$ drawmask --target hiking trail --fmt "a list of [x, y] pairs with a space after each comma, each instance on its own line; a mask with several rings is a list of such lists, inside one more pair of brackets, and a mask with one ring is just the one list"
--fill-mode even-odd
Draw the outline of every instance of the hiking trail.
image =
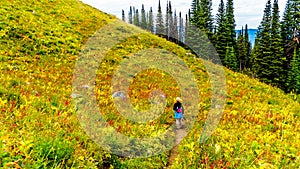
[[175, 140], [175, 145], [177, 145], [173, 147], [170, 154], [168, 162], [166, 168], [171, 168], [173, 162], [176, 158], [178, 154], [178, 145], [183, 139], [186, 135], [187, 133], [184, 128], [180, 128], [182, 129], [176, 129], [175, 132], [176, 135]]

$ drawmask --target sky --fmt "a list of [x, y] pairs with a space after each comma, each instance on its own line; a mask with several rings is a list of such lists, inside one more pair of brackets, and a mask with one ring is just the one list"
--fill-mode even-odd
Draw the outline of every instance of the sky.
[[[244, 25], [248, 24], [248, 29], [256, 29], [259, 25], [262, 19], [263, 13], [267, 0], [234, 0], [234, 12], [236, 23], [236, 29], [241, 29]], [[116, 16], [121, 19], [122, 15], [122, 8], [125, 12], [127, 17], [130, 6], [135, 6], [135, 8], [140, 10], [143, 3], [146, 11], [149, 11], [150, 7], [152, 7], [154, 13], [156, 13], [158, 4], [158, 0], [99, 0], [81, 0], [81, 1], [94, 7], [102, 11]], [[180, 11], [185, 15], [190, 7], [192, 0], [171, 0], [173, 10], [177, 10], [177, 14]], [[281, 17], [284, 11], [286, 3], [286, 0], [278, 0]], [[212, 0], [213, 6], [213, 15], [216, 15], [220, 0]], [[161, 0], [162, 9], [164, 14], [166, 8], [167, 0]], [[226, 0], [223, 1], [226, 3]]]

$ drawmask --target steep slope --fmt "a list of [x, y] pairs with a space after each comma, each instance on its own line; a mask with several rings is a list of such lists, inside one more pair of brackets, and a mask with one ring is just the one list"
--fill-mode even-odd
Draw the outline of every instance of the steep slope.
[[[160, 154], [152, 157], [132, 159], [117, 156], [100, 147], [87, 135], [82, 127], [76, 114], [76, 104], [72, 102], [72, 81], [75, 64], [83, 46], [96, 31], [111, 23], [121, 23], [114, 17], [106, 14], [74, 0], [11, 1], [6, 0], [1, 1], [0, 32], [1, 41], [0, 48], [0, 66], [1, 74], [0, 89], [0, 167], [9, 168], [51, 168], [110, 168], [164, 168], [168, 162], [169, 151]], [[137, 35], [131, 36], [109, 49], [97, 73], [96, 90], [99, 106], [107, 106], [104, 112], [106, 121], [119, 132], [135, 137], [143, 137], [152, 136], [167, 129], [174, 122], [172, 110], [173, 98], [180, 94], [179, 87], [171, 76], [161, 71], [151, 69], [145, 70], [136, 75], [131, 83], [130, 90], [131, 101], [135, 109], [145, 110], [150, 108], [148, 97], [154, 89], [159, 89], [165, 93], [167, 107], [158, 119], [148, 124], [134, 123], [124, 119], [115, 106], [111, 96], [111, 81], [118, 66], [123, 61], [131, 57], [133, 53], [150, 48], [160, 48], [167, 52], [173, 53], [184, 60], [194, 74], [202, 98], [197, 122], [188, 135], [178, 146], [177, 156], [169, 166], [171, 168], [199, 168], [216, 167], [220, 168], [275, 167], [286, 167], [295, 168], [299, 167], [300, 149], [298, 143], [300, 126], [296, 123], [299, 119], [299, 105], [279, 90], [266, 85], [240, 74], [226, 70], [227, 90], [227, 103], [222, 120], [212, 136], [206, 143], [199, 143], [199, 137], [210, 106], [210, 99], [211, 90], [208, 76], [202, 61], [195, 58], [182, 48], [146, 32], [142, 32]], [[137, 28], [126, 26], [119, 29], [125, 33]], [[154, 145], [153, 150], [159, 151], [160, 145]], [[111, 38], [119, 38], [112, 33]], [[121, 149], [122, 153], [129, 150]]]
[[296, 133], [299, 132], [299, 117], [300, 113], [299, 104], [295, 102], [278, 89], [273, 88], [258, 81], [237, 73], [228, 71], [226, 77], [228, 90], [227, 105], [224, 111], [222, 119], [211, 138], [206, 143], [195, 143], [198, 139], [201, 133], [201, 127], [206, 116], [201, 117], [200, 121], [179, 146], [178, 151], [178, 156], [171, 168], [183, 168], [193, 166], [193, 168], [280, 168], [299, 168], [299, 157], [300, 149], [298, 141], [300, 136]]

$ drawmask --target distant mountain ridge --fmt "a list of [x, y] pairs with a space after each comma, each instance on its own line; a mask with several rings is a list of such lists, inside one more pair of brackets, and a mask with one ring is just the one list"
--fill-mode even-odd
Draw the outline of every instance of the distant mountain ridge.
[[[254, 45], [256, 36], [257, 30], [258, 29], [248, 29], [249, 39], [251, 43], [251, 46], [253, 49]], [[239, 31], [242, 31], [240, 30], [236, 30], [237, 36], [238, 36]]]

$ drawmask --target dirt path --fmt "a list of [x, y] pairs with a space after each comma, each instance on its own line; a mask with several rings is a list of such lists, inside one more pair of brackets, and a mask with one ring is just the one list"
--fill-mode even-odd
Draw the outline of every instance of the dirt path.
[[178, 145], [182, 140], [186, 134], [187, 132], [186, 133], [185, 129], [177, 129], [175, 132], [176, 136], [175, 143], [176, 146], [172, 148], [174, 149], [171, 150], [171, 152], [168, 163], [166, 168], [171, 168], [173, 162], [177, 156], [178, 154]]

